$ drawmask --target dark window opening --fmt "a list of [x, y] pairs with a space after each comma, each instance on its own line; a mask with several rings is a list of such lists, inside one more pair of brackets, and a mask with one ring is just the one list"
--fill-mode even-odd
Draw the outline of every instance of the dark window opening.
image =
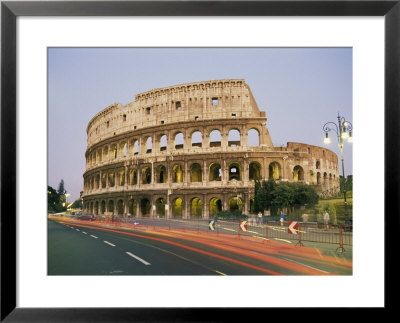
[[195, 116], [195, 119], [196, 121], [200, 119], [199, 118], [198, 116]]
[[126, 121], [126, 115], [124, 113], [123, 117], [123, 121]]
[[218, 104], [218, 98], [214, 97], [216, 98], [212, 98], [212, 104], [213, 106], [217, 106]]
[[182, 102], [178, 101], [176, 103], [176, 110], [181, 110], [182, 108], [181, 103]]
[[236, 114], [232, 114], [232, 118], [236, 118]]
[[152, 108], [148, 107], [146, 109], [146, 114], [149, 115], [151, 111], [151, 109]]

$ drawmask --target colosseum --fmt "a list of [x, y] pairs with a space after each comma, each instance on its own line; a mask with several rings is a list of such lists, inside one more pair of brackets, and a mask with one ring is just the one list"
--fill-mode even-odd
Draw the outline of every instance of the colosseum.
[[335, 195], [339, 190], [338, 156], [328, 149], [302, 143], [288, 142], [286, 146], [274, 146], [267, 127], [267, 119], [264, 111], [260, 111], [249, 87], [243, 79], [224, 79], [184, 84], [151, 90], [136, 95], [134, 101], [125, 105], [115, 103], [96, 114], [88, 123], [87, 132], [86, 169], [84, 173], [83, 209], [91, 214], [110, 216], [114, 215], [139, 217], [196, 218], [206, 219], [223, 210], [240, 210], [245, 214], [252, 214], [254, 206], [254, 180], [272, 178], [278, 181], [298, 181], [314, 186], [321, 196]]

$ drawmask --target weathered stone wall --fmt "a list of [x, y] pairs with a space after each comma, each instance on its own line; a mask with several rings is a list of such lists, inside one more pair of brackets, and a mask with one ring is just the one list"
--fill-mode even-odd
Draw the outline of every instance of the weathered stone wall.
[[298, 143], [288, 143], [287, 147], [274, 147], [267, 128], [267, 119], [264, 112], [260, 111], [247, 84], [241, 79], [191, 83], [149, 91], [136, 95], [134, 101], [124, 106], [116, 103], [99, 112], [88, 124], [87, 131], [86, 170], [84, 174], [84, 209], [96, 214], [126, 214], [158, 216], [197, 217], [207, 218], [218, 210], [227, 210], [239, 207], [246, 215], [251, 212], [255, 178], [267, 179], [272, 177], [280, 181], [298, 181], [313, 185], [322, 195], [337, 193], [339, 186], [339, 174], [336, 154], [324, 148]]

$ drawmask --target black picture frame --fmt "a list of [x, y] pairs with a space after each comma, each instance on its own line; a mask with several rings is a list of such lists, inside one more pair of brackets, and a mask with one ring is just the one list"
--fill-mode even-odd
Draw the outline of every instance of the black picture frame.
[[[385, 310], [390, 310], [393, 306], [390, 290], [397, 286], [389, 281], [390, 267], [386, 263], [391, 254], [396, 255], [396, 249], [390, 242], [399, 232], [399, 132], [398, 128], [400, 101], [400, 0], [358, 1], [336, 1], [326, 0], [304, 1], [284, 1], [263, 0], [259, 1], [72, 1], [2, 1], [1, 6], [1, 321], [10, 322], [84, 322], [88, 321], [105, 322], [144, 322], [237, 321], [243, 314], [243, 308], [216, 308], [210, 309], [188, 308], [16, 308], [17, 293], [16, 288], [16, 220], [16, 193], [17, 187], [16, 176], [17, 172], [16, 139], [17, 130], [16, 117], [16, 43], [17, 39], [16, 20], [18, 16], [385, 16], [385, 137], [384, 171], [385, 205], [381, 206], [385, 214]], [[251, 314], [253, 318], [263, 314], [264, 308], [253, 308]]]

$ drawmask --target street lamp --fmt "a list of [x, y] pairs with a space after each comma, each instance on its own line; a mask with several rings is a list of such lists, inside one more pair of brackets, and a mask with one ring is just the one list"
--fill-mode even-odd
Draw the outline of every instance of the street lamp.
[[331, 122], [324, 123], [323, 130], [325, 133], [324, 144], [330, 144], [330, 139], [328, 135], [328, 132], [332, 131], [336, 132], [338, 141], [338, 145], [341, 151], [341, 155], [342, 171], [344, 183], [343, 186], [344, 195], [345, 217], [345, 225], [348, 226], [349, 222], [347, 210], [346, 188], [345, 183], [346, 178], [345, 175], [344, 164], [343, 151], [344, 141], [346, 138], [348, 142], [352, 143], [352, 125], [350, 122], [346, 121], [344, 117], [341, 117], [338, 112], [337, 120], [338, 118], [338, 124]]

